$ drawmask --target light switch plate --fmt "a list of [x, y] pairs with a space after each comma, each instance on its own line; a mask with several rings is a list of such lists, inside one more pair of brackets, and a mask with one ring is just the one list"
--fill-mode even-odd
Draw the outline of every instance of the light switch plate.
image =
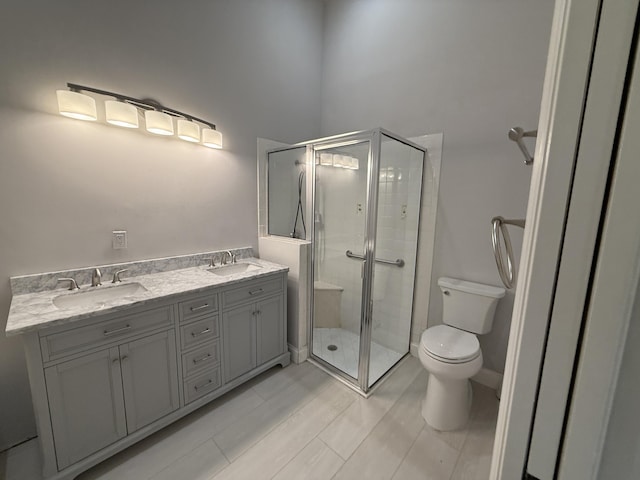
[[112, 249], [127, 249], [127, 230], [114, 230], [112, 233]]

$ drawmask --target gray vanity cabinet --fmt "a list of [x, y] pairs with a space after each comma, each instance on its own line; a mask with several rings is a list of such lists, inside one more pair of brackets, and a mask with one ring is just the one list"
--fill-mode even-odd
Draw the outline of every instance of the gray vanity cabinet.
[[286, 347], [284, 331], [284, 323], [282, 319], [285, 318], [283, 296], [276, 296], [256, 303], [257, 345], [257, 354], [258, 364], [264, 363], [270, 360], [286, 351]]
[[245, 279], [233, 279], [230, 284], [217, 286], [74, 322], [69, 322], [25, 334], [28, 367], [42, 451], [44, 479], [70, 480], [90, 467], [153, 433], [277, 364], [287, 366], [290, 360], [286, 344], [286, 271]]
[[255, 368], [257, 364], [256, 349], [256, 336], [255, 307], [254, 303], [247, 305], [227, 310], [223, 314], [222, 320], [223, 328], [224, 350], [224, 367], [225, 381], [228, 382]]
[[[58, 469], [62, 469], [113, 443], [179, 408], [179, 398], [175, 330], [166, 330], [129, 341], [124, 337], [119, 345], [103, 349], [49, 366], [44, 369], [53, 431]], [[124, 317], [128, 325], [137, 325], [136, 316]]]
[[119, 351], [117, 346], [92, 353], [45, 368], [45, 374], [53, 433], [55, 440], [58, 469], [62, 469], [114, 442], [122, 438], [127, 434]]
[[165, 331], [120, 346], [120, 359], [127, 426], [127, 430], [129, 434], [178, 409], [179, 405], [178, 377], [177, 370], [175, 336], [175, 331]]
[[222, 319], [223, 329], [225, 382], [229, 382], [274, 358], [286, 352], [286, 345], [284, 301], [284, 276], [278, 275], [277, 277], [255, 282], [249, 282], [241, 287], [223, 291], [223, 312]]

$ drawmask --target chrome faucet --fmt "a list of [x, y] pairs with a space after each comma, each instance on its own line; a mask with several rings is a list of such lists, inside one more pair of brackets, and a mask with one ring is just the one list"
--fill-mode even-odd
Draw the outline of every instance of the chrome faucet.
[[92, 287], [96, 287], [102, 285], [101, 282], [101, 273], [99, 269], [95, 268], [92, 273], [91, 281], [91, 285]]
[[120, 275], [123, 273], [128, 271], [128, 269], [122, 269], [115, 272], [114, 272], [113, 276], [112, 283], [120, 283], [121, 281]]
[[68, 290], [72, 291], [76, 290], [80, 289], [79, 288], [75, 279], [73, 278], [58, 278], [57, 281], [58, 282], [66, 281], [69, 282], [69, 286]]
[[226, 265], [226, 254], [228, 254], [229, 255], [230, 263], [234, 264], [235, 262], [236, 264], [236, 255], [229, 250], [228, 250], [224, 252], [223, 252], [221, 257], [221, 261], [222, 265]]

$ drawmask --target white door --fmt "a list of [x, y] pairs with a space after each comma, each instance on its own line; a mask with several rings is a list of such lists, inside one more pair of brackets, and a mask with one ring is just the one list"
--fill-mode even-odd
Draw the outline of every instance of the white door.
[[[520, 281], [516, 295], [501, 407], [498, 423], [491, 479], [535, 478], [545, 480], [555, 479], [561, 464], [560, 452], [567, 452], [570, 439], [566, 436], [567, 408], [572, 404], [571, 395], [577, 357], [585, 326], [584, 322], [595, 280], [594, 276], [604, 235], [602, 227], [610, 197], [609, 187], [621, 131], [619, 127], [625, 113], [628, 72], [639, 0], [586, 0], [579, 2], [557, 0], [540, 123], [523, 250]], [[617, 288], [628, 289], [628, 284], [617, 281]], [[600, 452], [591, 451], [587, 455], [590, 459]], [[590, 478], [581, 476], [566, 476], [565, 478]]]
[[602, 227], [596, 265], [592, 278], [591, 293], [585, 313], [582, 339], [572, 387], [571, 401], [567, 410], [562, 448], [558, 461], [557, 479], [603, 479], [630, 480], [640, 478], [640, 417], [637, 410], [640, 403], [640, 297], [637, 289], [640, 276], [640, 187], [640, 48], [635, 54], [635, 66], [630, 74], [626, 90], [627, 99], [619, 127], [619, 135], [610, 183], [610, 190]]

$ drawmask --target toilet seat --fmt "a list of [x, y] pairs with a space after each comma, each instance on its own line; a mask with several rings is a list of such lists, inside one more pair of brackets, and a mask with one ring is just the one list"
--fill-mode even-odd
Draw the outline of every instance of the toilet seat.
[[436, 359], [446, 363], [463, 363], [471, 361], [478, 357], [481, 353], [479, 341], [475, 335], [446, 325], [437, 325], [424, 331], [421, 337], [421, 347], [426, 354]]

